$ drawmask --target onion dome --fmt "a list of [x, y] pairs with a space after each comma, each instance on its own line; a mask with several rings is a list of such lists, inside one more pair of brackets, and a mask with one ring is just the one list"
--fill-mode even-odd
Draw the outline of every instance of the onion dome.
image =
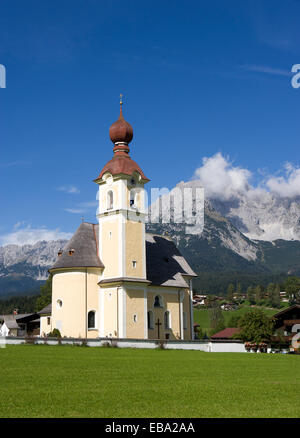
[[113, 152], [114, 152], [113, 158], [104, 166], [99, 175], [94, 181], [99, 182], [105, 173], [109, 172], [112, 176], [119, 175], [125, 175], [132, 176], [135, 172], [139, 174], [143, 182], [147, 182], [149, 180], [135, 161], [133, 161], [129, 155], [130, 150], [128, 144], [133, 139], [133, 127], [127, 122], [125, 120], [122, 113], [122, 96], [121, 94], [120, 107], [120, 115], [118, 120], [111, 125], [109, 132], [111, 140], [114, 144]]
[[118, 120], [112, 124], [109, 130], [109, 133], [111, 140], [114, 144], [119, 143], [123, 143], [128, 144], [132, 141], [133, 135], [133, 129], [131, 125], [124, 119], [122, 111], [122, 97], [121, 95], [120, 106], [120, 115]]

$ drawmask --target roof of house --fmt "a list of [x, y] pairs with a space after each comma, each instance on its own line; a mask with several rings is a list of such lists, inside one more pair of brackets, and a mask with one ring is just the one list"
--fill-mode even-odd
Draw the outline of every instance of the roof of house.
[[300, 305], [299, 304], [295, 304], [293, 305], [288, 307], [284, 309], [273, 315], [274, 319], [275, 318], [279, 317], [291, 311], [292, 310], [300, 309]]
[[6, 320], [4, 321], [6, 326], [8, 327], [6, 328], [12, 329], [16, 329], [14, 328], [18, 329], [19, 327], [19, 326], [16, 320]]
[[[196, 275], [179, 251], [174, 243], [169, 237], [160, 235], [146, 234], [146, 261], [147, 279], [154, 285], [163, 286], [188, 287], [188, 283], [186, 276], [194, 277]], [[97, 243], [99, 234], [99, 225], [88, 223], [82, 223], [64, 248], [62, 254], [57, 259], [50, 271], [57, 269], [81, 267], [92, 267], [105, 268], [98, 255], [98, 247]], [[73, 255], [69, 255], [70, 250], [74, 250]], [[44, 312], [44, 309], [38, 313]]]
[[228, 339], [232, 338], [232, 336], [238, 333], [239, 333], [240, 329], [238, 328], [226, 328], [218, 332], [211, 336], [212, 339]]
[[25, 314], [15, 314], [17, 315], [12, 314], [4, 315], [0, 315], [0, 320], [4, 322], [9, 329], [18, 328], [19, 328], [19, 323], [25, 323], [29, 322], [36, 321], [39, 319], [39, 315], [35, 313], [29, 313]]
[[52, 304], [50, 303], [37, 313], [40, 315], [42, 315], [51, 314], [52, 308]]

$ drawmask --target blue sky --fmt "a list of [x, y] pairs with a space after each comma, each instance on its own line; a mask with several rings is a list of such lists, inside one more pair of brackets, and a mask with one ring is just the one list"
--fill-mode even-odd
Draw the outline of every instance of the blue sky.
[[300, 90], [291, 87], [291, 66], [300, 62], [300, 2], [295, 0], [277, 1], [209, 1], [73, 0], [2, 0], [0, 6], [0, 64], [6, 65], [7, 89], [0, 89], [0, 173], [1, 193], [0, 244], [10, 242], [7, 236], [19, 234], [54, 238], [75, 231], [83, 215], [87, 221], [95, 221], [95, 200], [97, 187], [92, 181], [112, 155], [112, 145], [108, 135], [109, 125], [119, 117], [118, 95], [124, 93], [124, 116], [134, 127], [134, 139], [131, 145], [131, 154], [151, 180], [149, 187], [172, 187], [180, 181], [191, 179], [203, 164], [203, 158], [220, 153], [235, 167], [248, 170], [251, 174], [251, 184], [258, 185], [263, 177], [276, 178], [287, 161], [296, 169], [299, 164]]

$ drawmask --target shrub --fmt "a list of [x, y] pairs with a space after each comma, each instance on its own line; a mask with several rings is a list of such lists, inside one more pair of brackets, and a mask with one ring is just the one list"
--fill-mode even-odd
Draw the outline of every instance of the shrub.
[[54, 328], [48, 335], [47, 333], [47, 337], [50, 337], [61, 338], [61, 334], [59, 330], [60, 329]]

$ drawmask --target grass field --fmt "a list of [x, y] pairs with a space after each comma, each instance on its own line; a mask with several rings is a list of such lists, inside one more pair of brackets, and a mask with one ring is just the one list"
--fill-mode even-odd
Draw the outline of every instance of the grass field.
[[[208, 333], [210, 325], [209, 318], [209, 314], [207, 309], [203, 309], [197, 310], [199, 309], [194, 309], [194, 323], [195, 323], [199, 324], [203, 331], [205, 331]], [[225, 320], [225, 324], [227, 327], [228, 322], [233, 315], [241, 316], [248, 311], [252, 309], [250, 306], [242, 306], [242, 307], [236, 310], [232, 311], [222, 311]], [[263, 307], [258, 307], [261, 309], [269, 316], [272, 316], [279, 311], [279, 309], [275, 309]]]
[[300, 417], [299, 395], [300, 391], [299, 366], [300, 356], [286, 355], [231, 353], [207, 353], [192, 351], [151, 350], [69, 346], [21, 345], [0, 349], [2, 367], [1, 386], [0, 417], [177, 417]]

